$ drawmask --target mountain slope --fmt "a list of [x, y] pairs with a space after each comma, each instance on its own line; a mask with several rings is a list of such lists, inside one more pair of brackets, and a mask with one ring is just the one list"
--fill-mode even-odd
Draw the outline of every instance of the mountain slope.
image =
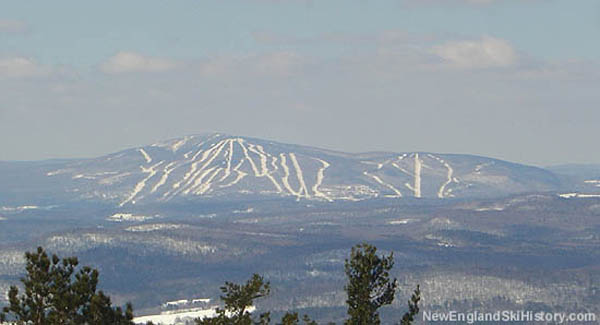
[[352, 154], [250, 138], [215, 133], [189, 136], [143, 147], [126, 150], [94, 159], [73, 161], [48, 171], [44, 174], [58, 184], [66, 184], [64, 190], [79, 198], [110, 201], [120, 206], [151, 202], [164, 202], [253, 195], [327, 201], [350, 200], [354, 201], [380, 197], [395, 198], [443, 198], [490, 197], [516, 193], [558, 190], [560, 183], [554, 174], [543, 169], [477, 156], [424, 153], [374, 153]]

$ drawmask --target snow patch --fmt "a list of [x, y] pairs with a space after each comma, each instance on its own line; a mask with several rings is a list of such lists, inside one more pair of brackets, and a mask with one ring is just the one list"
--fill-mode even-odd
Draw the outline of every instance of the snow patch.
[[490, 211], [503, 211], [505, 208], [505, 206], [497, 205], [493, 206], [476, 208], [475, 211], [481, 212]]
[[115, 222], [122, 222], [126, 221], [128, 222], [132, 221], [135, 222], [139, 222], [154, 219], [154, 217], [148, 216], [139, 215], [135, 215], [131, 213], [116, 213], [111, 216], [107, 217], [107, 220]]
[[244, 210], [237, 210], [231, 211], [235, 214], [246, 214], [254, 212], [255, 209], [252, 207], [250, 207]]
[[416, 221], [413, 219], [398, 219], [396, 220], [392, 220], [388, 222], [388, 224], [393, 225], [402, 225], [410, 223]]
[[563, 194], [559, 194], [560, 197], [569, 199], [570, 198], [600, 198], [600, 194], [590, 194], [572, 193], [565, 193]]
[[600, 187], [600, 180], [585, 180], [584, 183], [587, 184], [591, 184], [597, 187]]
[[60, 170], [51, 171], [46, 174], [48, 176], [53, 176], [68, 173], [74, 171], [71, 169], [58, 169]]
[[126, 173], [123, 173], [112, 176], [102, 179], [97, 182], [100, 184], [107, 185], [111, 185], [117, 182], [121, 181], [121, 179], [130, 175], [132, 174], [128, 172], [124, 172]]
[[161, 230], [165, 230], [180, 229], [185, 227], [183, 225], [175, 224], [145, 224], [147, 225], [132, 226], [125, 229], [125, 231], [134, 232], [149, 232]]
[[27, 210], [42, 209], [38, 206], [32, 205], [25, 205], [27, 206], [9, 207], [1, 207], [0, 210], [10, 212], [21, 212]]
[[336, 200], [357, 201], [378, 197], [379, 192], [373, 189], [368, 186], [360, 184], [351, 184], [349, 185], [332, 185], [320, 190], [330, 197]]
[[172, 145], [170, 147], [173, 152], [175, 152], [186, 143], [191, 139], [193, 139], [193, 136], [187, 136], [182, 139], [176, 142]]
[[[197, 318], [212, 317], [216, 316], [216, 306], [208, 309], [191, 309], [179, 311], [175, 312], [175, 311], [162, 312], [161, 314], [136, 317], [133, 320], [135, 324], [145, 324], [150, 321], [156, 324], [169, 325], [177, 324], [179, 322], [192, 321]], [[247, 308], [247, 312], [252, 312], [256, 310], [256, 306], [251, 306]]]

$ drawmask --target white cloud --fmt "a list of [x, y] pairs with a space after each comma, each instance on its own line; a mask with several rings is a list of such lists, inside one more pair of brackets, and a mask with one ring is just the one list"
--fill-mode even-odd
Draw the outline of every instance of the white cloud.
[[16, 20], [12, 20], [0, 19], [0, 34], [1, 32], [12, 33], [21, 33], [27, 31], [27, 26], [24, 22]]
[[9, 77], [13, 78], [26, 77], [37, 75], [41, 73], [42, 71], [41, 67], [31, 60], [27, 58], [19, 57], [14, 57], [12, 58], [0, 58], [0, 77]]
[[160, 72], [170, 70], [176, 66], [175, 62], [169, 60], [158, 58], [144, 56], [133, 52], [120, 52], [110, 58], [104, 63], [101, 66], [101, 70], [106, 73], [115, 74], [133, 72]]
[[501, 39], [490, 37], [485, 37], [480, 40], [462, 41], [450, 41], [432, 48], [432, 52], [439, 57], [446, 63], [452, 66], [460, 68], [480, 68], [503, 67], [507, 67], [515, 64], [518, 58], [516, 52], [509, 42]]

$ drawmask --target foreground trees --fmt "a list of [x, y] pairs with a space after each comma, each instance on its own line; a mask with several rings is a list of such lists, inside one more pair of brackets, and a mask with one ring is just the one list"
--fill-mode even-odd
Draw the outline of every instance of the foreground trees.
[[[397, 291], [398, 284], [396, 279], [391, 280], [389, 272], [394, 266], [393, 253], [388, 256], [377, 256], [377, 247], [364, 243], [352, 247], [350, 259], [345, 259], [345, 271], [348, 281], [345, 288], [348, 298], [346, 301], [348, 308], [347, 314], [351, 317], [344, 323], [354, 325], [371, 324], [376, 325], [381, 323], [378, 310], [381, 307], [392, 303], [398, 290]], [[420, 289], [418, 285], [408, 303], [409, 311], [404, 314], [400, 322], [403, 325], [411, 324], [419, 311], [418, 303], [420, 302]]]
[[[195, 324], [202, 325], [211, 325], [232, 324], [249, 325], [254, 324], [249, 308], [253, 306], [253, 300], [266, 296], [270, 293], [270, 283], [264, 281], [264, 277], [254, 274], [251, 279], [247, 281], [245, 285], [240, 285], [228, 282], [220, 289], [224, 294], [221, 298], [225, 304], [224, 309], [219, 308], [216, 310], [217, 316], [211, 318], [197, 319]], [[268, 324], [270, 321], [270, 313], [265, 313], [260, 315], [258, 324]]]
[[[381, 323], [378, 311], [380, 307], [391, 304], [396, 296], [398, 284], [396, 279], [391, 280], [389, 272], [394, 266], [393, 253], [388, 256], [378, 256], [376, 247], [363, 243], [352, 248], [350, 259], [345, 260], [345, 271], [348, 281], [345, 290], [348, 296], [347, 301], [349, 319], [345, 321], [345, 325], [377, 325]], [[270, 313], [263, 313], [254, 321], [248, 309], [254, 304], [254, 300], [266, 296], [270, 293], [270, 283], [264, 281], [263, 277], [256, 274], [242, 286], [228, 282], [220, 289], [224, 294], [221, 298], [225, 304], [225, 309], [217, 309], [217, 316], [210, 318], [196, 319], [196, 325], [247, 325], [258, 324], [263, 325], [270, 324]], [[402, 325], [411, 325], [419, 311], [420, 289], [418, 285], [408, 303], [408, 310], [398, 322]], [[289, 325], [295, 325], [300, 324], [299, 314], [287, 312], [278, 324]], [[303, 319], [304, 324], [313, 325], [318, 324], [305, 315]]]
[[397, 279], [390, 280], [389, 272], [392, 268], [394, 264], [393, 255], [379, 257], [376, 253], [376, 247], [363, 243], [352, 248], [350, 260], [345, 259], [345, 272], [348, 279], [348, 284], [344, 287], [348, 297], [346, 301], [348, 308], [348, 315], [351, 317], [344, 324], [371, 324], [375, 325], [380, 324], [380, 318], [377, 310], [381, 307], [392, 303], [396, 294], [397, 284]]
[[[82, 325], [133, 325], [133, 311], [130, 303], [124, 310], [119, 307], [114, 308], [109, 297], [97, 289], [99, 275], [98, 271], [87, 266], [79, 268], [76, 256], [62, 259], [55, 255], [50, 258], [40, 246], [35, 253], [26, 252], [26, 276], [21, 279], [25, 291], [21, 296], [17, 287], [13, 286], [9, 291], [9, 307], [4, 307], [0, 316], [0, 322], [6, 321], [7, 313], [11, 320], [19, 324], [45, 325], [49, 324]], [[378, 256], [376, 247], [368, 244], [359, 244], [352, 248], [350, 259], [345, 260], [345, 270], [348, 280], [346, 287], [349, 319], [344, 322], [349, 325], [376, 325], [381, 323], [378, 311], [380, 307], [391, 304], [395, 297], [398, 285], [396, 279], [390, 279], [390, 271], [394, 265], [393, 256]], [[268, 311], [253, 318], [250, 310], [255, 300], [270, 295], [270, 284], [262, 276], [255, 274], [243, 285], [227, 282], [221, 287], [224, 309], [217, 309], [215, 317], [195, 320], [197, 325], [266, 325], [271, 323], [271, 316]], [[403, 325], [411, 325], [419, 311], [420, 291], [418, 285], [407, 305], [409, 309], [403, 316], [399, 323]], [[299, 325], [301, 321], [298, 313], [287, 312], [277, 324], [290, 325]], [[308, 325], [317, 325], [305, 314], [301, 323]]]
[[82, 324], [99, 325], [103, 324], [132, 325], [133, 313], [130, 303], [124, 311], [119, 307], [113, 308], [109, 297], [97, 289], [99, 274], [97, 270], [85, 266], [78, 269], [78, 260], [75, 256], [62, 259], [55, 255], [49, 257], [42, 247], [38, 247], [37, 252], [26, 252], [26, 276], [21, 279], [24, 287], [24, 292], [20, 297], [18, 287], [12, 286], [8, 292], [9, 306], [4, 308], [0, 314], [0, 321], [4, 321], [9, 316], [18, 324], [32, 324], [36, 325], [63, 324], [75, 325]]

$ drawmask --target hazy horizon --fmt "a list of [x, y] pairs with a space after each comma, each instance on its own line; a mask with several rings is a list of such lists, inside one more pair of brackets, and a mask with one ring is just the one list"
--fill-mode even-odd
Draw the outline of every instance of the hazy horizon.
[[556, 167], [566, 165], [584, 165], [595, 166], [599, 164], [591, 163], [572, 163], [568, 162], [548, 165], [529, 164], [516, 161], [510, 161], [501, 157], [487, 156], [476, 153], [464, 152], [436, 152], [424, 150], [404, 151], [376, 150], [354, 151], [346, 151], [316, 145], [311, 145], [291, 142], [285, 143], [273, 138], [263, 138], [245, 135], [213, 131], [208, 131], [191, 134], [188, 134], [177, 137], [162, 139], [156, 139], [156, 141], [120, 148], [94, 156], [82, 156], [56, 157], [27, 160], [0, 160], [0, 162], [28, 162], [57, 160], [92, 159], [116, 153], [121, 151], [133, 149], [141, 147], [150, 146], [155, 143], [172, 140], [181, 139], [190, 136], [196, 136], [204, 134], [216, 134], [227, 135], [235, 137], [256, 138], [263, 140], [292, 145], [296, 145], [340, 152], [354, 154], [378, 152], [387, 153], [398, 153], [398, 154], [414, 152], [422, 153], [443, 154], [445, 155], [450, 154], [473, 156], [478, 156], [533, 166], [542, 168], [549, 167]]
[[416, 151], [481, 155], [524, 164], [545, 166], [569, 163], [598, 164], [600, 160], [594, 134], [600, 120], [600, 42], [600, 5], [597, 1], [449, 0], [404, 0], [367, 3], [360, 1], [217, 1], [165, 3], [158, 1], [83, 3], [71, 0], [48, 3], [13, 2], [4, 4], [0, 19], [0, 129], [1, 160], [33, 160], [97, 156], [207, 130], [349, 152], [381, 151], [400, 152]]

